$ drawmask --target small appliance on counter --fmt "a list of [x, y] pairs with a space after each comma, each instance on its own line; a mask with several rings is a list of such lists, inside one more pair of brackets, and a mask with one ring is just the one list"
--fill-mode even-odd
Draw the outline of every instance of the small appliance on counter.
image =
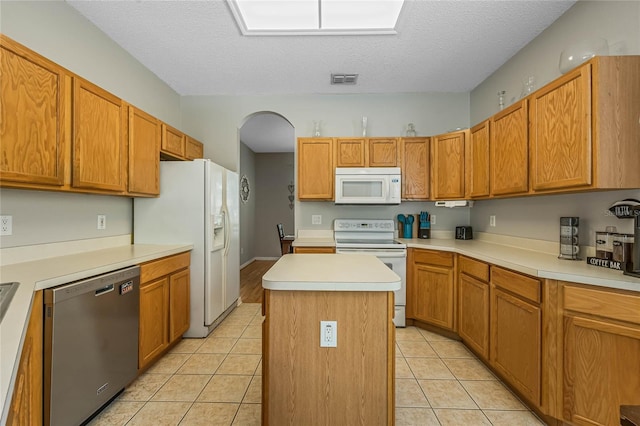
[[578, 236], [579, 232], [579, 217], [560, 217], [560, 252], [558, 257], [561, 259], [574, 260], [580, 260], [579, 255], [579, 240]]
[[473, 239], [472, 227], [470, 226], [456, 226], [455, 231], [455, 239], [465, 240], [469, 240]]
[[629, 262], [627, 262], [625, 271], [623, 272], [627, 275], [631, 275], [640, 278], [640, 206], [635, 206], [632, 210], [634, 217], [634, 243], [631, 250], [631, 258]]
[[430, 215], [425, 211], [421, 211], [419, 217], [418, 238], [423, 239], [430, 239]]

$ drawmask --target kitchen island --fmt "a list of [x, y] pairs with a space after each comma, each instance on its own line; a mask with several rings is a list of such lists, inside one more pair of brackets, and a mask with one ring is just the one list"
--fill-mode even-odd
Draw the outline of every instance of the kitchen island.
[[[263, 277], [264, 298], [263, 307], [263, 376], [262, 413], [263, 425], [306, 424], [392, 425], [394, 421], [395, 329], [392, 321], [394, 312], [394, 291], [400, 288], [400, 278], [377, 258], [369, 255], [291, 254], [282, 257]], [[330, 328], [321, 333], [321, 321], [336, 321]], [[320, 347], [324, 343], [335, 339], [335, 347]]]

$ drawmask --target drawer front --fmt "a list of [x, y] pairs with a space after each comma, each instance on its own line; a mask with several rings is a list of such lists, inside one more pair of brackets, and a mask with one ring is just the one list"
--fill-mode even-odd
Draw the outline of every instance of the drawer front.
[[170, 256], [157, 260], [145, 263], [140, 265], [141, 281], [142, 284], [152, 281], [160, 277], [167, 275], [184, 268], [188, 267], [190, 264], [190, 251], [176, 255]]
[[437, 251], [426, 250], [420, 249], [413, 249], [414, 251], [413, 260], [414, 258], [414, 263], [420, 263], [434, 265], [438, 266], [453, 267], [454, 262], [453, 259], [453, 253]]
[[619, 292], [612, 290], [602, 290], [585, 287], [581, 287], [570, 285], [563, 285], [564, 309], [633, 323], [640, 324], [640, 296]]
[[507, 290], [522, 297], [537, 303], [540, 303], [541, 299], [541, 284], [539, 280], [531, 277], [514, 272], [499, 267], [491, 266], [491, 282], [496, 286]]
[[482, 281], [487, 282], [489, 281], [489, 265], [483, 262], [472, 259], [464, 256], [459, 256], [459, 266], [460, 272], [476, 278]]

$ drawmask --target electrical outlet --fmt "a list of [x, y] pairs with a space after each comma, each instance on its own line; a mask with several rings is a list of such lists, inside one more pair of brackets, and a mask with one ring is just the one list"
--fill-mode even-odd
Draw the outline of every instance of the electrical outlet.
[[489, 220], [490, 218], [490, 227], [495, 227], [496, 225], [496, 216], [494, 215], [490, 215]]
[[320, 347], [337, 347], [337, 321], [320, 321]]
[[98, 230], [102, 230], [106, 229], [106, 215], [98, 215], [97, 218], [97, 228]]
[[435, 225], [436, 223], [436, 215], [432, 214], [430, 216], [430, 221], [431, 225]]
[[322, 223], [322, 215], [312, 215], [312, 225], [321, 225]]
[[0, 236], [7, 236], [12, 235], [12, 216], [10, 215], [3, 215], [1, 216], [0, 217]]

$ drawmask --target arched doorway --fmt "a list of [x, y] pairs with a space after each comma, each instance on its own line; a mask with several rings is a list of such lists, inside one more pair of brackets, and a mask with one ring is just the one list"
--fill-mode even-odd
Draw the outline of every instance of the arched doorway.
[[240, 215], [241, 265], [245, 265], [255, 259], [272, 259], [281, 256], [276, 224], [282, 223], [286, 233], [293, 233], [295, 228], [294, 219], [294, 160], [295, 130], [290, 121], [280, 114], [270, 111], [261, 111], [246, 116], [239, 128], [239, 163], [240, 177], [246, 176], [246, 181], [249, 187], [249, 198], [240, 205]]

